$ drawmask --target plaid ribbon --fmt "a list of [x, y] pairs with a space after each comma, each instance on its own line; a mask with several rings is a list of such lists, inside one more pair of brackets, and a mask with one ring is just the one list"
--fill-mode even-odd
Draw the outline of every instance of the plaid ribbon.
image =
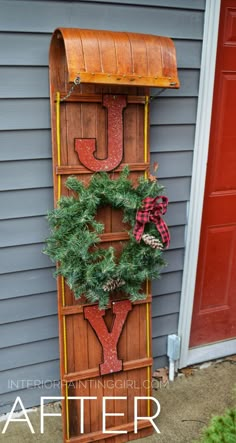
[[[160, 216], [166, 213], [168, 202], [168, 198], [164, 196], [159, 196], [155, 198], [148, 197], [143, 200], [143, 204], [142, 208], [137, 211], [136, 218], [136, 222], [133, 233], [137, 241], [140, 242], [143, 234], [146, 223], [150, 222], [154, 223], [161, 236], [163, 244], [168, 248], [170, 241], [170, 236], [168, 228], [165, 222]], [[157, 201], [161, 198], [161, 202]]]

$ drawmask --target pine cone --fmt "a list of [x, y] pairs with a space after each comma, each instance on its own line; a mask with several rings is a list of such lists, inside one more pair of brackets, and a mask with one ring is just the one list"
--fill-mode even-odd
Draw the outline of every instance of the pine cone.
[[123, 286], [125, 283], [125, 281], [119, 278], [113, 278], [115, 279], [111, 279], [104, 285], [103, 286], [103, 290], [107, 292], [110, 292], [119, 287]]
[[155, 237], [151, 235], [147, 234], [143, 234], [142, 239], [144, 242], [145, 243], [151, 247], [151, 248], [163, 250], [163, 244]]

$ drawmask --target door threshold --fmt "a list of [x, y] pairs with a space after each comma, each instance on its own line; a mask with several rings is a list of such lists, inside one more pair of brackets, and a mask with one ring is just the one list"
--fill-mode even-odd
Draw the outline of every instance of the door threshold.
[[202, 362], [216, 359], [234, 354], [236, 354], [236, 339], [230, 339], [228, 340], [222, 341], [212, 344], [204, 345], [197, 347], [189, 349], [188, 353], [187, 366], [194, 364], [200, 363]]

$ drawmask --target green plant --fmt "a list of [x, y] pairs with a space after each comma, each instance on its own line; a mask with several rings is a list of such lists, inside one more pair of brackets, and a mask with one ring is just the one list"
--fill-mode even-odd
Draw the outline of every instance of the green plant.
[[227, 409], [224, 414], [220, 416], [216, 416], [212, 418], [208, 427], [203, 429], [203, 433], [201, 439], [197, 443], [236, 443], [236, 409]]

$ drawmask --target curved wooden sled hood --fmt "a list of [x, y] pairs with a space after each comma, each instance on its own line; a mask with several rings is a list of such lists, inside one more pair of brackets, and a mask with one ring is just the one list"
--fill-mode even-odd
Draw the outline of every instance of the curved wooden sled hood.
[[174, 44], [170, 38], [144, 34], [95, 30], [64, 28], [60, 28], [55, 30], [52, 38], [50, 52], [50, 68], [58, 72], [59, 66], [66, 65], [66, 70], [64, 80], [67, 83], [72, 83], [79, 77], [80, 83], [89, 83], [102, 84], [157, 87], [168, 88], [179, 88], [179, 82], [177, 73], [176, 54]]

